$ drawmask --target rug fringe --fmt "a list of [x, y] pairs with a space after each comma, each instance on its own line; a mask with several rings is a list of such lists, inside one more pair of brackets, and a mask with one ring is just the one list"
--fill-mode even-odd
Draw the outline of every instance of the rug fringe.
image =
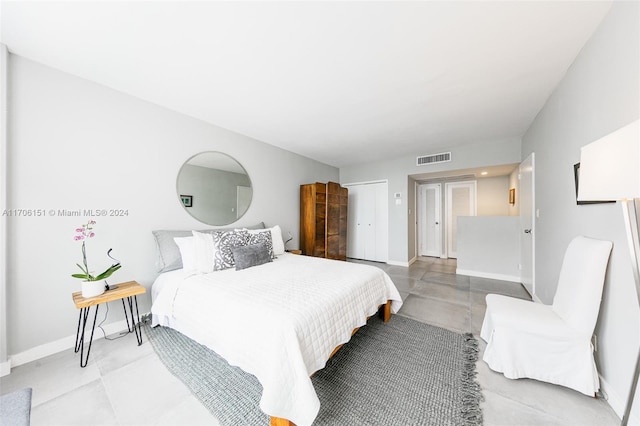
[[482, 410], [479, 403], [484, 400], [481, 387], [476, 380], [477, 373], [476, 368], [476, 363], [478, 359], [478, 342], [471, 333], [464, 333], [464, 345], [463, 349], [464, 365], [462, 377], [462, 387], [463, 391], [462, 400], [462, 417], [465, 425], [472, 426], [478, 426], [483, 424]]

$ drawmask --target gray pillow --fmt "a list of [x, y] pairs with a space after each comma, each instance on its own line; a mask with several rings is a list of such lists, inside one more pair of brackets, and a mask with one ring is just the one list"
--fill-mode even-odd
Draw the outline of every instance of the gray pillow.
[[236, 270], [240, 270], [255, 266], [261, 265], [273, 261], [265, 244], [261, 243], [250, 245], [235, 247], [232, 251], [235, 262], [235, 266]]
[[[152, 231], [157, 247], [157, 258], [156, 263], [157, 269], [160, 273], [182, 268], [182, 261], [179, 249], [174, 240], [177, 237], [189, 237], [193, 235], [191, 230], [156, 230]], [[228, 231], [233, 229], [226, 228], [224, 229], [211, 229], [198, 231], [209, 233], [220, 231]], [[249, 229], [265, 229], [264, 223], [261, 222], [257, 224], [246, 228]]]

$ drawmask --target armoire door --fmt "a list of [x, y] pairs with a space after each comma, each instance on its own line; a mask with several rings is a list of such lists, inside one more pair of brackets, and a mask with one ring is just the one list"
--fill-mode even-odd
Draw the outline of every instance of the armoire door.
[[348, 192], [346, 188], [342, 188], [339, 184], [330, 181], [326, 186], [326, 225], [325, 230], [326, 252], [326, 258], [341, 260], [346, 260], [346, 247], [348, 199]]
[[312, 184], [304, 184], [300, 186], [300, 247], [303, 254], [309, 256], [322, 257], [340, 260], [346, 260], [346, 246], [348, 203], [348, 190], [336, 183], [330, 182], [326, 184], [317, 182]]

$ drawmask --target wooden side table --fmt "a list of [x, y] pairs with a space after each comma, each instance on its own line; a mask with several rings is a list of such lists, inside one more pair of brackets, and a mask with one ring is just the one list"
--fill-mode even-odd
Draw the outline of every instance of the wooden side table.
[[[77, 309], [80, 309], [75, 347], [75, 353], [80, 352], [80, 367], [86, 367], [88, 360], [96, 324], [99, 305], [108, 302], [118, 300], [122, 300], [122, 302], [129, 332], [135, 332], [139, 347], [142, 343], [142, 333], [138, 308], [137, 295], [146, 293], [146, 289], [135, 281], [129, 281], [112, 286], [113, 288], [98, 296], [87, 298], [82, 297], [82, 292], [76, 292], [72, 293], [72, 298]], [[95, 306], [95, 311], [91, 333], [87, 348], [86, 357], [84, 356], [85, 334], [85, 329], [92, 305]], [[134, 306], [135, 304], [136, 318], [134, 318]], [[127, 304], [129, 307], [129, 312], [127, 312]]]

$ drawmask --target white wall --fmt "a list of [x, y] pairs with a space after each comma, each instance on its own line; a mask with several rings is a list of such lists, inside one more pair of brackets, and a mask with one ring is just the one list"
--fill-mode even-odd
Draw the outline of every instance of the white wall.
[[520, 283], [520, 272], [518, 266], [520, 262], [520, 241], [519, 236], [520, 222], [519, 217], [509, 216], [478, 216], [474, 217], [459, 217], [457, 227], [457, 274], [481, 277], [515, 282]]
[[[71, 292], [80, 290], [80, 281], [70, 277], [81, 258], [80, 245], [73, 240], [74, 230], [85, 218], [59, 216], [58, 209], [127, 209], [128, 217], [96, 217], [96, 237], [88, 242], [90, 262], [108, 264], [103, 252], [111, 246], [124, 267], [113, 275], [112, 282], [137, 280], [149, 289], [155, 277], [155, 247], [151, 232], [155, 229], [199, 229], [204, 227], [184, 211], [176, 194], [176, 176], [184, 161], [200, 151], [223, 151], [241, 162], [253, 181], [254, 197], [248, 212], [236, 225], [241, 226], [263, 221], [268, 225], [280, 224], [286, 237], [289, 230], [297, 247], [299, 228], [299, 185], [308, 182], [338, 180], [337, 169], [89, 82], [14, 55], [9, 55], [9, 138], [8, 202], [11, 209], [43, 209], [47, 214], [39, 217], [10, 217], [8, 223], [8, 350], [10, 355], [24, 352], [75, 334], [78, 312], [71, 301]], [[108, 323], [122, 319], [121, 309], [115, 304], [109, 313]], [[142, 312], [149, 311], [149, 294], [140, 300]]]
[[509, 216], [509, 180], [508, 176], [501, 176], [499, 177], [483, 178], [477, 179], [477, 216]]
[[520, 216], [520, 205], [519, 200], [520, 196], [519, 173], [519, 168], [517, 168], [509, 175], [509, 188], [515, 188], [515, 202], [513, 205], [509, 205], [508, 212], [510, 216]]
[[[8, 51], [5, 45], [0, 42], [0, 211], [4, 212], [7, 206], [7, 142], [7, 107]], [[7, 295], [6, 282], [7, 275], [6, 248], [7, 216], [3, 214], [0, 218], [0, 377], [4, 375], [8, 374], [10, 366], [8, 361], [7, 338]]]
[[[610, 261], [596, 333], [598, 338], [597, 364], [611, 405], [620, 415], [624, 409], [638, 347], [640, 318], [630, 265], [620, 204], [576, 205], [573, 172], [573, 165], [579, 161], [581, 147], [637, 119], [640, 115], [640, 6], [638, 2], [614, 2], [611, 11], [578, 56], [523, 138], [523, 159], [533, 151], [536, 156], [536, 204], [541, 214], [536, 224], [536, 292], [543, 302], [550, 303], [555, 293], [557, 279], [565, 248], [573, 237], [579, 234], [614, 241], [614, 247]], [[634, 410], [637, 423], [640, 418], [640, 403], [637, 394]]]
[[[405, 265], [416, 257], [415, 240], [416, 227], [415, 204], [415, 180], [410, 176], [420, 174], [453, 170], [459, 170], [484, 166], [494, 166], [520, 162], [520, 139], [513, 139], [493, 142], [479, 145], [470, 143], [469, 145], [448, 148], [439, 150], [434, 148], [431, 152], [452, 151], [452, 161], [444, 163], [426, 166], [416, 166], [416, 156], [425, 154], [421, 152], [415, 155], [378, 162], [344, 167], [340, 168], [340, 182], [345, 183], [387, 180], [389, 184], [389, 263]], [[396, 205], [393, 195], [397, 192], [401, 193], [402, 201], [401, 205]]]

